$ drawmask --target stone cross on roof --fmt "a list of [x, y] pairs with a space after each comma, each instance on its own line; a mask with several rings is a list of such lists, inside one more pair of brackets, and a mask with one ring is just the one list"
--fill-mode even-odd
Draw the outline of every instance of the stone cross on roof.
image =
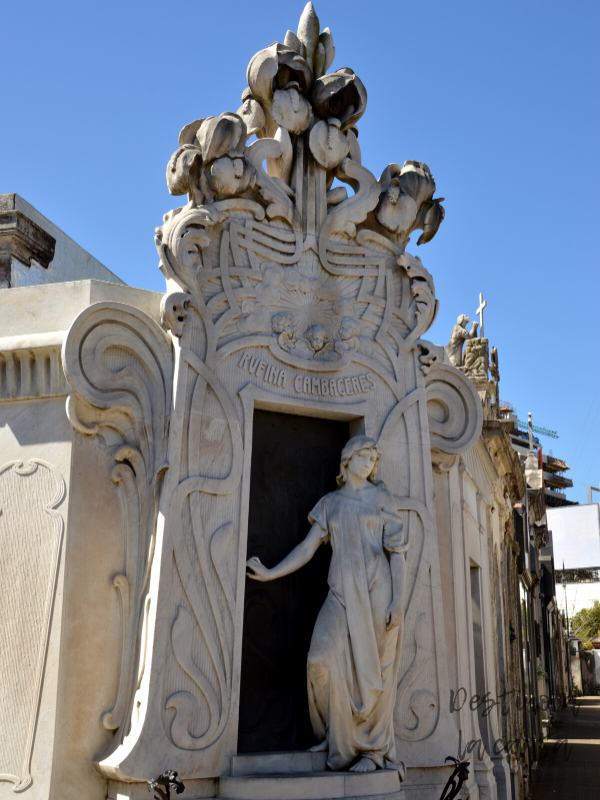
[[484, 339], [484, 328], [483, 313], [484, 309], [487, 305], [487, 301], [484, 302], [482, 292], [479, 295], [479, 306], [476, 311], [476, 315], [480, 316], [479, 317], [480, 338]]

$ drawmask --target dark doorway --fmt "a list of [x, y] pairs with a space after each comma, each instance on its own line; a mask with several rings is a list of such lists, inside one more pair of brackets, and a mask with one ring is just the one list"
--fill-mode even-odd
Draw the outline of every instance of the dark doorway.
[[[327, 577], [331, 549], [326, 545], [319, 549], [312, 561], [296, 573], [271, 582], [246, 581], [242, 654], [238, 753], [306, 749], [316, 743], [309, 718], [306, 679], [306, 661], [315, 620], [327, 594]], [[256, 410], [254, 415], [248, 538], [248, 557], [258, 556], [267, 567], [275, 566], [305, 537], [310, 528], [307, 516], [316, 503], [324, 494], [335, 489], [341, 451], [349, 437], [349, 423]]]

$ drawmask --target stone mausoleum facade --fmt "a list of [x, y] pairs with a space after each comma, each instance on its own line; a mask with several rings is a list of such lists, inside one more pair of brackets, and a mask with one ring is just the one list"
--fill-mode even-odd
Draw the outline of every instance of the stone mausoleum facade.
[[[419, 246], [433, 239], [444, 217], [432, 174], [423, 162], [390, 163], [377, 178], [362, 162], [357, 132], [368, 101], [365, 88], [353, 69], [334, 69], [334, 39], [308, 3], [297, 30], [252, 57], [240, 110], [197, 119], [184, 127], [167, 169], [168, 189], [184, 203], [166, 214], [155, 239], [167, 288], [163, 295], [126, 286], [16, 195], [0, 197], [0, 453], [0, 540], [2, 551], [0, 734], [0, 797], [112, 800], [147, 797], [147, 782], [172, 769], [184, 783], [182, 798], [388, 798], [439, 798], [454, 767], [448, 756], [468, 761], [460, 797], [500, 799], [521, 796], [524, 761], [501, 745], [512, 734], [497, 703], [488, 712], [471, 698], [498, 695], [511, 658], [508, 600], [504, 599], [502, 568], [513, 529], [513, 506], [527, 493], [523, 473], [490, 422], [488, 363], [474, 377], [424, 337], [438, 313], [433, 276], [406, 247], [417, 229]], [[246, 578], [247, 561], [273, 567], [305, 540], [311, 525], [306, 517], [323, 495], [335, 492], [342, 448], [357, 435], [377, 450], [377, 484], [392, 500], [397, 536], [384, 558], [400, 565], [401, 619], [392, 660], [379, 668], [394, 672], [385, 728], [391, 755], [362, 771], [335, 767], [309, 714], [306, 673], [311, 636], [328, 591], [331, 550], [324, 547], [298, 571], [267, 583]], [[361, 668], [350, 666], [348, 691], [357, 726], [368, 720]], [[363, 664], [349, 609], [352, 665]], [[334, 701], [322, 718], [329, 741]]]

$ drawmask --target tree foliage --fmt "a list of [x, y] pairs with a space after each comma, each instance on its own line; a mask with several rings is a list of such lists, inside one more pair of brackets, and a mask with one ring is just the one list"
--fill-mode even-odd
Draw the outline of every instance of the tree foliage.
[[582, 609], [572, 616], [572, 625], [575, 635], [585, 644], [590, 643], [592, 639], [599, 635], [600, 631], [600, 601], [594, 599], [593, 604], [590, 608]]

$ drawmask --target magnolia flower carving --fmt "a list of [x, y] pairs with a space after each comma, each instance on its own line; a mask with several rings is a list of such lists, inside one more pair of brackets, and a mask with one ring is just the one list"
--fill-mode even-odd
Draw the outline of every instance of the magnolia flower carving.
[[167, 183], [170, 193], [176, 195], [188, 193], [192, 201], [199, 206], [225, 197], [243, 194], [254, 187], [256, 180], [255, 170], [244, 156], [247, 131], [244, 121], [236, 114], [226, 112], [217, 118], [213, 117], [197, 120], [185, 126], [179, 136], [179, 148], [170, 159], [167, 169]]
[[[326, 173], [327, 205], [331, 207], [350, 202], [346, 192], [331, 188], [335, 178], [352, 186], [360, 181], [349, 174], [344, 162], [349, 158], [360, 166], [361, 159], [357, 125], [367, 108], [367, 93], [362, 82], [351, 68], [342, 68], [328, 74], [335, 55], [332, 35], [328, 27], [320, 33], [320, 24], [312, 3], [308, 3], [301, 17], [297, 33], [288, 31], [283, 43], [277, 42], [258, 52], [250, 61], [247, 72], [248, 85], [242, 94], [242, 104], [236, 113], [226, 112], [217, 117], [201, 118], [184, 126], [179, 137], [179, 148], [170, 159], [167, 169], [167, 184], [172, 195], [188, 194], [190, 203], [196, 206], [208, 205], [229, 197], [243, 197], [269, 203], [271, 199], [265, 191], [265, 180], [259, 182], [256, 167], [249, 156], [247, 142], [250, 137], [272, 141], [272, 146], [265, 151], [269, 178], [286, 183], [284, 191], [298, 204], [297, 188], [291, 174], [298, 137], [308, 136], [307, 145], [314, 160]], [[376, 191], [362, 198], [360, 222], [405, 244], [411, 232], [418, 229], [423, 231], [418, 244], [431, 241], [445, 216], [440, 199], [434, 199], [435, 183], [428, 166], [418, 161], [406, 161], [403, 167], [392, 163], [383, 171]]]
[[[163, 273], [177, 284], [168, 290], [176, 295], [163, 306], [163, 323], [177, 338], [183, 335], [189, 309], [196, 309], [210, 325], [215, 316], [211, 310], [202, 311], [208, 280], [234, 263], [241, 284], [227, 276], [221, 287], [231, 312], [221, 318], [216, 342], [250, 334], [274, 337], [281, 351], [298, 358], [335, 362], [358, 352], [390, 360], [401, 349], [417, 339], [431, 323], [436, 309], [433, 282], [402, 260], [411, 233], [420, 229], [419, 246], [433, 239], [445, 215], [440, 198], [435, 198], [435, 181], [427, 164], [412, 160], [387, 165], [378, 180], [361, 162], [358, 127], [367, 107], [367, 92], [359, 76], [349, 67], [330, 71], [336, 53], [330, 29], [322, 29], [311, 2], [304, 9], [296, 34], [289, 30], [283, 40], [261, 50], [250, 61], [240, 109], [194, 120], [181, 130], [177, 149], [167, 167], [167, 186], [173, 195], [187, 194], [189, 204], [168, 214], [156, 237]], [[346, 293], [344, 310], [322, 295], [327, 283]], [[392, 296], [402, 307], [386, 317], [381, 310]], [[381, 277], [372, 282], [376, 263]], [[396, 267], [397, 277], [387, 271]]]

